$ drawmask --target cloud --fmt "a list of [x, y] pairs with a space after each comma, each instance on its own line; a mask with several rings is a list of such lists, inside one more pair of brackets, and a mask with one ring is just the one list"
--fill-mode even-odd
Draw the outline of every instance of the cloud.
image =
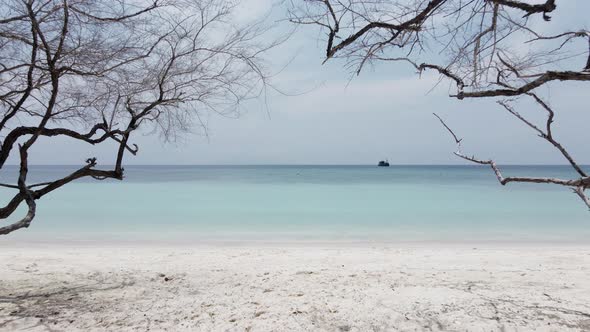
[[244, 0], [239, 3], [237, 7], [235, 18], [237, 23], [241, 24], [250, 22], [261, 18], [269, 14], [273, 6], [273, 0]]
[[279, 107], [290, 112], [354, 112], [366, 110], [387, 110], [391, 108], [397, 109], [416, 106], [423, 103], [425, 96], [438, 96], [447, 94], [448, 83], [443, 82], [431, 92], [439, 80], [439, 76], [433, 73], [423, 75], [422, 77], [412, 76], [396, 79], [363, 80], [361, 79], [349, 81], [341, 80], [331, 80], [320, 85], [315, 89], [298, 97], [285, 97]]

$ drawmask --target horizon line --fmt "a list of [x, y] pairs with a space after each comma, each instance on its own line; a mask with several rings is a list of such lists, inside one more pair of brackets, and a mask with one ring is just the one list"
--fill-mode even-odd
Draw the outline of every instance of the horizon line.
[[[122, 167], [129, 166], [181, 166], [188, 167], [211, 166], [290, 166], [373, 166], [378, 167], [377, 164], [291, 164], [269, 163], [265, 163], [263, 164], [126, 164]], [[431, 164], [423, 163], [410, 164], [412, 163], [404, 164], [390, 164], [390, 167], [401, 166], [464, 166], [485, 167], [488, 165], [479, 165], [470, 163], [458, 164]], [[566, 163], [557, 164], [533, 163], [506, 163], [499, 166], [571, 166], [570, 164]], [[78, 164], [29, 164], [29, 166], [72, 166], [77, 167], [83, 165], [82, 163]], [[20, 164], [7, 164], [4, 166], [11, 166], [18, 167]], [[102, 164], [99, 166], [114, 166], [114, 164]], [[579, 166], [590, 167], [590, 164], [581, 164]]]

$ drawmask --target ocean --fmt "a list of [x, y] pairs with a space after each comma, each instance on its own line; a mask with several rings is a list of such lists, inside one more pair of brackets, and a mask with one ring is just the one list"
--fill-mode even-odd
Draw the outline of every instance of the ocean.
[[[365, 166], [127, 166], [125, 181], [84, 179], [67, 185], [38, 201], [36, 218], [29, 229], [21, 230], [0, 239], [37, 241], [180, 241], [197, 243], [211, 241], [285, 241], [486, 242], [547, 242], [590, 243], [590, 212], [568, 188], [550, 185], [520, 184], [500, 185], [489, 167], [470, 166], [395, 166], [387, 167]], [[505, 175], [576, 177], [567, 166], [507, 166], [503, 168]], [[55, 179], [73, 170], [74, 166], [31, 166], [29, 179], [33, 182]], [[14, 178], [16, 167], [8, 166], [2, 171], [2, 183]], [[2, 188], [0, 194], [3, 204], [10, 199], [12, 189]]]

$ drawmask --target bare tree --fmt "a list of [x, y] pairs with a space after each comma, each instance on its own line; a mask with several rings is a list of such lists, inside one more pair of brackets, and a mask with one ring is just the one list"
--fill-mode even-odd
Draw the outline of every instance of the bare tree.
[[[0, 166], [2, 170], [12, 152], [18, 153], [19, 166], [17, 179], [3, 179], [1, 186], [14, 190], [14, 195], [0, 210], [0, 219], [8, 219], [22, 203], [28, 208], [25, 216], [0, 228], [0, 234], [7, 234], [30, 225], [36, 214], [38, 199], [77, 179], [88, 177], [100, 180], [108, 178], [122, 180], [124, 176], [123, 162], [127, 153], [135, 155], [139, 149], [132, 141], [132, 135], [142, 128], [159, 131], [166, 139], [199, 124], [201, 112], [214, 112], [226, 115], [236, 113], [242, 101], [260, 96], [266, 87], [268, 77], [262, 56], [279, 42], [261, 42], [269, 27], [263, 22], [257, 22], [241, 27], [234, 23], [233, 16], [236, 7], [231, 2], [220, 0], [5, 0], [0, 8]], [[101, 170], [95, 157], [88, 157], [86, 164], [67, 176], [42, 183], [28, 183], [28, 160], [30, 148], [41, 138], [64, 137], [93, 145], [115, 142], [115, 166]]]
[[[289, 20], [297, 24], [317, 26], [326, 33], [326, 61], [336, 58], [344, 59], [346, 66], [358, 74], [367, 64], [378, 62], [406, 62], [420, 73], [432, 69], [453, 83], [455, 92], [449, 95], [460, 100], [467, 98], [496, 98], [499, 105], [557, 149], [576, 173], [576, 177], [569, 179], [526, 177], [504, 177], [494, 160], [484, 160], [464, 154], [461, 150], [461, 140], [441, 118], [435, 114], [454, 139], [458, 146], [457, 156], [471, 162], [490, 166], [502, 185], [512, 182], [546, 183], [570, 187], [590, 209], [590, 199], [584, 193], [590, 186], [590, 177], [553, 135], [552, 126], [556, 112], [538, 91], [540, 87], [559, 81], [590, 81], [590, 32], [584, 29], [565, 31], [552, 35], [544, 35], [539, 27], [551, 25], [551, 16], [557, 8], [556, 0], [543, 0], [531, 5], [530, 1], [501, 0], [308, 0], [290, 3]], [[513, 103], [516, 98], [529, 98], [547, 115], [545, 123], [541, 127], [516, 111]]]

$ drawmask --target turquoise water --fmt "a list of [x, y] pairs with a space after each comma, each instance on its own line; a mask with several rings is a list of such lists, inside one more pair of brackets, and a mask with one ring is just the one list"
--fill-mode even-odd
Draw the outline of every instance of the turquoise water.
[[[127, 166], [125, 182], [82, 180], [64, 187], [38, 201], [37, 217], [30, 228], [6, 237], [13, 239], [136, 240], [170, 240], [199, 241], [223, 239], [283, 241], [288, 240], [473, 241], [549, 241], [590, 243], [590, 213], [576, 196], [566, 188], [544, 185], [512, 184], [504, 187], [498, 184], [489, 168], [474, 166], [396, 166], [385, 168], [370, 166]], [[566, 166], [511, 166], [503, 168], [506, 175], [555, 176], [570, 177], [575, 176]], [[31, 168], [30, 177], [33, 182], [52, 179], [68, 173], [74, 168], [62, 166], [36, 166]], [[1, 189], [0, 194], [3, 202], [8, 202], [10, 189]], [[2, 178], [6, 180], [15, 169], [4, 170]]]

